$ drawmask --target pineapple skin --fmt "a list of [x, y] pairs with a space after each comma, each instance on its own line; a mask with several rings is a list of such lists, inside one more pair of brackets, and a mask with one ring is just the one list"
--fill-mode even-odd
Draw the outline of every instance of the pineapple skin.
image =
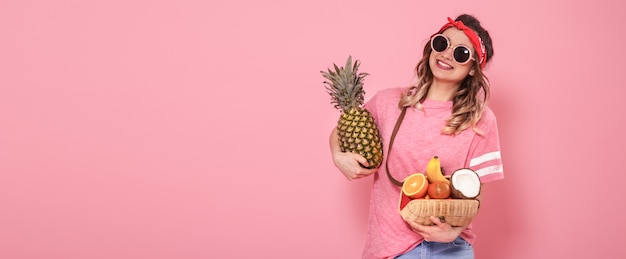
[[380, 138], [378, 129], [371, 114], [366, 109], [359, 107], [353, 107], [351, 110], [342, 112], [339, 119], [337, 129], [340, 145], [342, 152], [349, 152], [358, 154], [367, 159], [369, 166], [362, 166], [370, 169], [379, 167], [381, 165], [383, 157], [381, 136]]

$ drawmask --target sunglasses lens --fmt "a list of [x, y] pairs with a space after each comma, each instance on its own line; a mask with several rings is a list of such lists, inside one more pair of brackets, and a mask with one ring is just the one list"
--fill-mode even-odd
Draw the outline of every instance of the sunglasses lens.
[[443, 36], [442, 35], [438, 35], [433, 38], [431, 43], [432, 47], [433, 50], [437, 52], [441, 52], [445, 51], [448, 47], [449, 43], [447, 39]]
[[457, 47], [456, 47], [454, 51], [454, 58], [457, 62], [462, 63], [467, 62], [471, 57], [471, 52], [468, 48], [461, 46]]

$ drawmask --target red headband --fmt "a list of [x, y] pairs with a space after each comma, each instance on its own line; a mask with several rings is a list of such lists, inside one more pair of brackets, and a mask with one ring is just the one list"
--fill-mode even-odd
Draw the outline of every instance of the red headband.
[[462, 21], [455, 21], [448, 17], [448, 23], [443, 26], [436, 34], [441, 33], [447, 29], [453, 27], [455, 27], [463, 31], [465, 35], [469, 38], [471, 43], [476, 51], [478, 55], [480, 67], [484, 68], [486, 64], [486, 58], [487, 58], [485, 45], [482, 40], [477, 34], [477, 33], [470, 28], [464, 25]]

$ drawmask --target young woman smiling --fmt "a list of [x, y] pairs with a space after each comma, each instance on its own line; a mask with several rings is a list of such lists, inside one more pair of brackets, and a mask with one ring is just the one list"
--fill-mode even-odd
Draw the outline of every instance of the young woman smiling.
[[373, 115], [382, 137], [384, 147], [389, 147], [390, 138], [398, 120], [402, 120], [402, 125], [397, 132], [392, 150], [386, 150], [384, 157], [385, 166], [375, 169], [364, 169], [359, 163], [367, 166], [367, 160], [358, 154], [340, 152], [336, 128], [330, 134], [330, 144], [333, 161], [338, 169], [350, 180], [375, 175], [370, 200], [367, 241], [362, 258], [474, 258], [473, 244], [475, 237], [471, 223], [465, 226], [453, 227], [435, 217], [431, 219], [436, 225], [426, 226], [404, 221], [398, 211], [400, 188], [397, 181], [415, 172], [423, 172], [430, 158], [436, 155], [441, 159], [442, 167], [446, 168], [448, 173], [460, 168], [470, 168], [478, 173], [482, 184], [504, 178], [502, 164], [496, 118], [487, 105], [489, 94], [489, 84], [483, 70], [493, 56], [493, 46], [489, 34], [474, 16], [463, 14], [453, 20], [449, 18], [446, 24], [433, 34], [423, 50], [423, 56], [416, 66], [417, 84], [408, 87], [384, 89], [375, 94], [364, 106]]

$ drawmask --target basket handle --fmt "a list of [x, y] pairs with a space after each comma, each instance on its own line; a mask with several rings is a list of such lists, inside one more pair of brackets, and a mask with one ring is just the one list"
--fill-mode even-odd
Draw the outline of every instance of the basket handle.
[[401, 187], [403, 184], [403, 182], [399, 181], [392, 176], [389, 171], [388, 164], [389, 158], [391, 153], [391, 149], [395, 138], [397, 133], [404, 118], [406, 113], [407, 107], [403, 107], [398, 119], [396, 123], [391, 136], [387, 154], [387, 158], [385, 162], [385, 167], [387, 175], [390, 181], [394, 184]]

